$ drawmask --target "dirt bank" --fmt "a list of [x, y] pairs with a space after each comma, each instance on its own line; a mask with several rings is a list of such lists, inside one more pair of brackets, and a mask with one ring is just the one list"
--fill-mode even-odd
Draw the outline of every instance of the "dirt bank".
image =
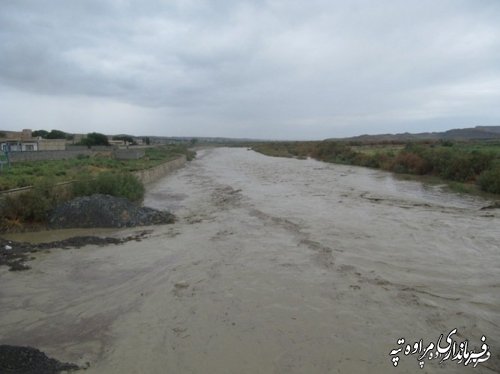
[[19, 271], [32, 269], [27, 263], [28, 262], [35, 259], [34, 254], [41, 251], [47, 251], [51, 249], [58, 248], [66, 249], [73, 248], [80, 248], [87, 245], [91, 245], [104, 246], [114, 244], [122, 244], [131, 240], [138, 241], [142, 240], [150, 231], [145, 230], [138, 233], [121, 238], [109, 237], [85, 236], [77, 236], [62, 240], [35, 244], [24, 242], [18, 242], [0, 238], [0, 265], [7, 265], [11, 271]]

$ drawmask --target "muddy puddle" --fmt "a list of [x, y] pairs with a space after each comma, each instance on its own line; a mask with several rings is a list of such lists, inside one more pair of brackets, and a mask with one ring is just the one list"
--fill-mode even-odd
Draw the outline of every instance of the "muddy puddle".
[[[86, 373], [460, 373], [494, 373], [500, 371], [500, 221], [498, 209], [480, 210], [491, 201], [444, 192], [438, 187], [393, 178], [390, 174], [375, 170], [303, 160], [271, 158], [243, 149], [220, 148], [199, 152], [197, 160], [149, 188], [144, 205], [171, 209], [180, 218], [176, 224], [156, 227], [145, 240], [115, 246], [53, 251], [36, 259], [30, 272], [12, 273], [0, 267], [0, 344], [31, 345], [62, 361], [90, 365]], [[456, 328], [455, 342], [469, 341], [470, 349], [480, 352], [481, 339], [484, 335], [491, 357], [474, 368], [451, 360], [417, 360], [417, 355], [400, 353], [396, 368], [389, 354], [401, 338], [412, 344], [422, 339], [425, 346]]]

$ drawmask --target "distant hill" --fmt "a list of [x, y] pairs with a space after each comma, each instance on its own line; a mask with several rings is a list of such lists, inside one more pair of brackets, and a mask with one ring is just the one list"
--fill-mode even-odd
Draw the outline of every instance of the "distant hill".
[[493, 132], [499, 134], [500, 134], [500, 126], [476, 126], [475, 129], [478, 129], [483, 130], [489, 132]]
[[388, 134], [368, 135], [363, 135], [345, 138], [332, 138], [327, 140], [343, 140], [367, 142], [399, 141], [420, 140], [477, 140], [500, 139], [500, 126], [477, 126], [472, 128], [454, 129], [448, 130], [444, 132], [429, 132], [412, 134], [410, 133]]

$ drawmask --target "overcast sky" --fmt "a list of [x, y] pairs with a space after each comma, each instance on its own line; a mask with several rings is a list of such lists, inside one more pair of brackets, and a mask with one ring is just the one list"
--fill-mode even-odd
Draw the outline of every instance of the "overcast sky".
[[19, 130], [23, 128], [118, 134], [180, 136], [216, 136], [285, 139], [319, 139], [363, 134], [434, 131], [479, 125], [500, 125], [500, 0], [376, 0], [258, 0], [248, 1], [226, 0], [0, 0], [0, 130]]

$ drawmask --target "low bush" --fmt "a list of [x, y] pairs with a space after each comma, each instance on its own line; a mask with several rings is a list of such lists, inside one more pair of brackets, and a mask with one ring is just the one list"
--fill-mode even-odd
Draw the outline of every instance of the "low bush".
[[402, 149], [395, 149], [392, 144], [379, 143], [371, 145], [355, 141], [350, 142], [332, 141], [308, 142], [274, 142], [255, 144], [251, 147], [258, 152], [272, 156], [291, 157], [309, 156], [322, 161], [356, 165], [382, 169], [400, 173], [437, 176], [449, 181], [457, 189], [471, 191], [475, 189], [468, 187], [476, 181], [482, 190], [494, 193], [500, 193], [500, 144], [494, 143], [461, 143], [444, 140], [439, 142], [432, 141], [424, 142], [407, 142]]
[[0, 230], [8, 230], [19, 229], [26, 224], [40, 224], [45, 222], [50, 211], [56, 207], [56, 205], [73, 197], [91, 195], [97, 193], [106, 194], [114, 196], [123, 197], [135, 202], [142, 201], [144, 194], [144, 187], [140, 181], [133, 175], [128, 173], [114, 173], [107, 172], [99, 174], [95, 179], [89, 175], [73, 184], [72, 188], [68, 189], [64, 186], [56, 186], [47, 178], [37, 181], [33, 189], [26, 192], [11, 196], [7, 196], [0, 201]]
[[98, 193], [102, 194], [106, 194], [119, 197], [124, 197], [132, 201], [138, 202], [142, 200], [144, 195], [144, 187], [137, 177], [129, 173], [119, 173], [105, 172], [100, 174], [95, 178], [87, 178], [76, 181], [73, 185], [73, 196], [85, 196]]
[[408, 173], [413, 174], [422, 175], [428, 172], [430, 168], [426, 160], [419, 155], [418, 154], [406, 151], [402, 151], [395, 157], [393, 161], [391, 166], [391, 170], [398, 173]]
[[480, 175], [478, 179], [478, 183], [481, 190], [492, 193], [500, 194], [500, 165], [495, 168], [490, 170], [483, 171]]
[[46, 221], [47, 213], [56, 205], [59, 200], [60, 196], [54, 192], [54, 185], [46, 180], [44, 180], [39, 183], [31, 190], [21, 194], [13, 196], [7, 196], [2, 203], [2, 219], [5, 221], [16, 222], [16, 221], [33, 223]]

